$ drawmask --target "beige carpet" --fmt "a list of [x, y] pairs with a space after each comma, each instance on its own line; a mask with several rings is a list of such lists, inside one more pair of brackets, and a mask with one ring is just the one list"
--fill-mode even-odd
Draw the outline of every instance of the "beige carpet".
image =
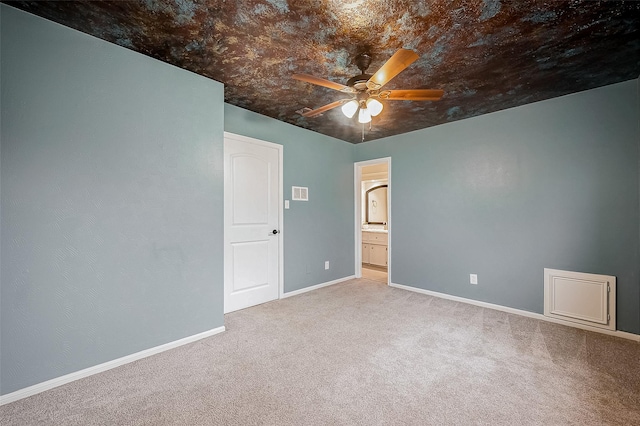
[[640, 344], [634, 342], [400, 290], [370, 280], [355, 280], [226, 315], [227, 332], [1, 407], [0, 420], [1, 425], [259, 425], [604, 425], [640, 425]]

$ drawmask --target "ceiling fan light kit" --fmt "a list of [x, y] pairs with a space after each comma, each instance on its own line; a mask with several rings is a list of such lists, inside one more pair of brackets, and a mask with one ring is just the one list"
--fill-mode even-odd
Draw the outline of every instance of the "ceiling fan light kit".
[[358, 102], [355, 100], [350, 100], [341, 107], [342, 111], [344, 115], [348, 118], [352, 118], [358, 110], [359, 106]]
[[375, 116], [379, 115], [382, 111], [384, 107], [382, 103], [377, 100], [373, 98], [369, 98], [366, 102], [366, 105], [370, 112], [371, 116]]
[[346, 117], [351, 119], [358, 111], [358, 122], [363, 124], [371, 122], [372, 118], [380, 114], [385, 106], [380, 100], [392, 101], [396, 100], [415, 101], [435, 101], [440, 99], [444, 93], [442, 90], [420, 89], [385, 90], [380, 92], [381, 88], [397, 75], [418, 59], [418, 55], [410, 49], [399, 49], [374, 75], [366, 74], [367, 69], [371, 62], [371, 56], [367, 53], [361, 53], [356, 57], [354, 62], [362, 74], [350, 78], [345, 85], [306, 74], [294, 74], [293, 78], [298, 80], [328, 88], [353, 95], [351, 99], [342, 99], [312, 110], [306, 111], [301, 114], [306, 117], [316, 117], [324, 112], [339, 106]]
[[363, 124], [371, 122], [372, 118], [371, 114], [367, 108], [360, 108], [358, 121]]

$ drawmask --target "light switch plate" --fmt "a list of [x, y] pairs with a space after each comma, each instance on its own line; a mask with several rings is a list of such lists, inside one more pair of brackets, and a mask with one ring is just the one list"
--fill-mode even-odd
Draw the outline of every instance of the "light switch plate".
[[284, 204], [284, 208], [287, 209], [291, 208], [290, 207], [289, 202], [289, 200], [285, 200]]
[[476, 285], [478, 284], [478, 279], [477, 274], [470, 274], [470, 283]]

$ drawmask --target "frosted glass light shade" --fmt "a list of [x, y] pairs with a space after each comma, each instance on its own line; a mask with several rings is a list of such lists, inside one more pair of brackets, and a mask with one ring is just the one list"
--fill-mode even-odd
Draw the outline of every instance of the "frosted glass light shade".
[[369, 98], [366, 102], [366, 104], [371, 116], [377, 116], [383, 109], [383, 104], [377, 100], [372, 98]]
[[358, 121], [360, 122], [358, 123], [368, 123], [372, 120], [370, 112], [369, 112], [368, 108], [360, 108]]
[[349, 118], [352, 118], [358, 109], [358, 102], [355, 100], [351, 100], [343, 105], [341, 108], [344, 115]]

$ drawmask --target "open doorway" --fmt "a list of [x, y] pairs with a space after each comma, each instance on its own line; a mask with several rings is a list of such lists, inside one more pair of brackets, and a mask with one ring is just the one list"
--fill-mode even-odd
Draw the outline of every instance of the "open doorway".
[[391, 158], [383, 158], [355, 163], [355, 232], [356, 241], [355, 254], [356, 266], [355, 264], [356, 277], [390, 284], [391, 258], [391, 235]]

